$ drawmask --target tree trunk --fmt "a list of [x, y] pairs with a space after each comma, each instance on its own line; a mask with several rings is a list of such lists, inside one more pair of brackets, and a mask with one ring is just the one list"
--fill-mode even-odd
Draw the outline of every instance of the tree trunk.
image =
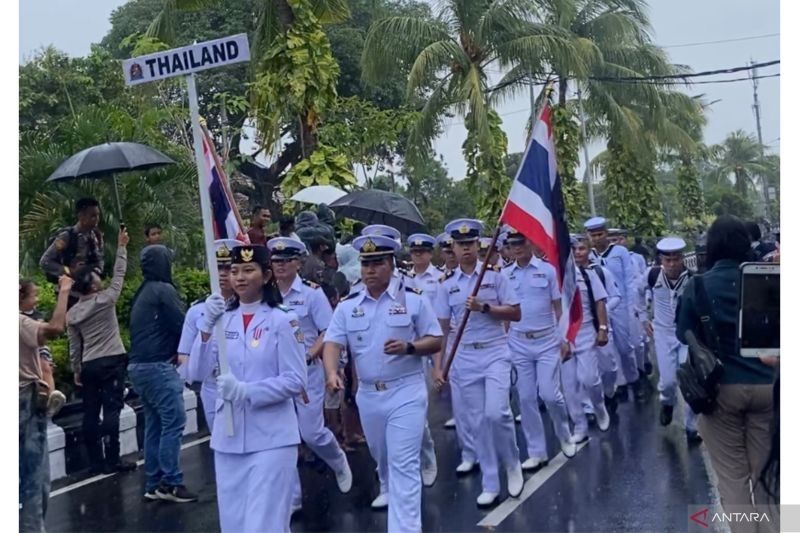
[[558, 83], [559, 93], [559, 98], [558, 102], [561, 107], [565, 106], [566, 104], [568, 84], [568, 79], [565, 77], [559, 77]]

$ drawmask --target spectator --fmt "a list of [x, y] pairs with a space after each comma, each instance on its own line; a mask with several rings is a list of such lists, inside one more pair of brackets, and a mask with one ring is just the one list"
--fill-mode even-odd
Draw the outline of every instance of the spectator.
[[[22, 313], [19, 316], [19, 509], [19, 528], [21, 532], [45, 532], [44, 523], [50, 488], [50, 478], [47, 439], [47, 409], [52, 388], [45, 379], [39, 347], [44, 345], [46, 339], [54, 338], [62, 334], [65, 328], [66, 307], [73, 281], [67, 276], [60, 276], [57, 302], [51, 319], [48, 323], [37, 321]], [[20, 308], [25, 300], [32, 300], [26, 306], [35, 307], [38, 293], [37, 287], [32, 282], [22, 281], [20, 285]]]
[[[99, 276], [88, 267], [83, 267], [76, 272], [75, 287], [81, 298], [67, 313], [70, 356], [75, 385], [83, 388], [83, 437], [87, 450], [92, 474], [130, 471], [136, 469], [136, 463], [120, 460], [119, 419], [123, 405], [126, 360], [125, 349], [120, 336], [116, 310], [116, 304], [122, 289], [127, 266], [127, 244], [130, 238], [123, 228], [119, 233], [113, 276], [109, 287], [104, 290]], [[103, 414], [102, 428], [99, 421], [101, 407]]]
[[635, 242], [634, 247], [633, 245], [632, 251], [639, 254], [643, 256], [646, 262], [649, 263], [650, 259], [650, 253], [647, 247], [643, 244], [643, 240], [641, 236], [635, 236], [634, 240]]
[[145, 246], [150, 245], [162, 244], [162, 228], [157, 224], [149, 224], [145, 226], [144, 235], [145, 233]]
[[279, 225], [279, 236], [286, 237], [298, 240], [300, 239], [295, 232], [295, 221], [293, 216], [285, 216], [280, 218]]
[[[360, 279], [360, 266], [359, 255], [353, 246], [349, 244], [337, 245], [336, 255], [340, 273], [344, 274], [349, 285], [355, 283]], [[349, 294], [349, 286], [345, 293], [340, 293], [341, 298]]]
[[326, 240], [322, 238], [314, 238], [308, 243], [304, 243], [308, 246], [309, 254], [304, 260], [301, 270], [301, 277], [305, 279], [321, 285], [324, 283], [324, 277], [326, 265], [323, 259], [323, 255], [328, 249], [328, 245]]
[[186, 420], [183, 397], [184, 383], [172, 363], [175, 357], [184, 321], [183, 305], [173, 284], [169, 251], [163, 245], [150, 245], [142, 250], [140, 260], [144, 280], [135, 295], [131, 306], [130, 325], [131, 345], [128, 372], [134, 388], [141, 398], [145, 419], [144, 454], [146, 476], [144, 498], [150, 500], [163, 500], [182, 503], [196, 501], [197, 495], [189, 492], [183, 484], [183, 474], [179, 466], [181, 438]]
[[744, 223], [749, 235], [750, 245], [752, 252], [749, 261], [763, 261], [766, 256], [775, 251], [776, 247], [774, 243], [766, 242], [762, 240], [762, 235], [760, 227], [758, 223], [754, 221], [749, 221]]
[[[690, 329], [697, 338], [714, 351], [724, 366], [714, 412], [700, 415], [698, 422], [699, 431], [709, 453], [712, 465], [717, 477], [722, 506], [737, 512], [748, 508], [754, 512], [752, 501], [757, 505], [769, 503], [764, 485], [757, 482], [769, 457], [771, 440], [770, 427], [773, 421], [773, 388], [774, 370], [758, 358], [744, 358], [739, 353], [737, 331], [739, 308], [740, 276], [739, 265], [751, 255], [750, 236], [744, 224], [736, 217], [724, 215], [715, 220], [707, 234], [707, 272], [689, 279], [680, 300], [677, 311], [677, 338], [687, 344], [686, 333]], [[703, 297], [696, 290], [698, 279], [702, 279], [717, 339], [706, 339], [698, 311], [698, 298]], [[731, 529], [736, 533], [744, 524], [731, 523]]]
[[252, 211], [251, 226], [247, 233], [251, 244], [266, 246], [267, 238], [267, 232], [268, 226], [271, 221], [271, 215], [268, 209], [259, 205], [257, 205]]
[[323, 275], [323, 286], [328, 285], [334, 287], [339, 295], [347, 295], [349, 292], [350, 285], [345, 275], [339, 271], [339, 263], [335, 251], [330, 249], [326, 249], [321, 256], [324, 264]]
[[[99, 202], [93, 198], [81, 198], [76, 203], [77, 221], [75, 225], [61, 230], [52, 241], [40, 259], [40, 266], [44, 271], [49, 281], [55, 283], [61, 275], [66, 274], [72, 276], [74, 270], [87, 265], [101, 275], [104, 267], [103, 252], [103, 237], [98, 227], [100, 216]], [[73, 294], [68, 306], [71, 306], [78, 298], [78, 294]]]

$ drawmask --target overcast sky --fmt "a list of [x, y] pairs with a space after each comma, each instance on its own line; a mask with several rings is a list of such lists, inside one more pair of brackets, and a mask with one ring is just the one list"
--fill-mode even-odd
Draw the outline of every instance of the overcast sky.
[[[779, 34], [779, 0], [651, 0], [650, 12], [656, 43], [666, 46], [673, 62], [688, 65], [696, 72], [741, 66], [752, 60], [763, 62], [779, 59], [779, 37], [775, 36], [714, 44], [680, 45]], [[20, 3], [20, 63], [31, 56], [37, 49], [51, 44], [73, 56], [87, 55], [91, 43], [98, 42], [110, 28], [108, 18], [112, 10], [125, 2], [121, 0], [25, 0]], [[753, 96], [752, 81], [697, 85], [687, 90], [691, 94], [704, 94], [707, 101], [720, 100], [713, 105], [705, 132], [705, 141], [710, 144], [721, 142], [729, 132], [740, 129], [756, 134], [756, 124], [752, 108]], [[763, 142], [777, 152], [779, 148], [779, 78], [759, 79], [759, 98], [761, 103]], [[509, 138], [509, 153], [524, 150], [526, 124], [531, 108], [527, 98], [520, 97], [503, 105], [499, 110], [503, 120], [503, 127]], [[465, 164], [460, 150], [466, 133], [459, 118], [451, 120], [443, 135], [435, 144], [436, 149], [443, 154], [451, 176], [460, 179], [465, 173]], [[746, 77], [745, 73], [702, 78], [708, 80]], [[760, 71], [761, 75], [779, 72], [779, 65]], [[591, 157], [602, 150], [603, 146], [593, 146]]]

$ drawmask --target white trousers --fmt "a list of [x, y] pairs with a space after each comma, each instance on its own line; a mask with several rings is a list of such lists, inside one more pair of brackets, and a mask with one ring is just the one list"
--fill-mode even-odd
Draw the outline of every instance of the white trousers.
[[579, 331], [575, 343], [575, 347], [571, 358], [562, 364], [561, 372], [563, 389], [569, 414], [574, 424], [574, 434], [588, 434], [588, 425], [582, 405], [582, 399], [586, 396], [595, 408], [604, 404], [603, 393], [603, 386], [601, 381], [595, 342], [596, 342], [596, 332], [591, 322], [583, 325]]
[[[688, 358], [688, 346], [679, 342], [672, 328], [654, 327], [654, 341], [659, 374], [658, 388], [660, 403], [675, 406], [678, 402], [677, 367]], [[684, 424], [686, 429], [696, 431], [696, 424], [697, 416], [685, 403]]]
[[449, 378], [451, 395], [452, 411], [456, 426], [457, 439], [461, 450], [461, 461], [477, 462], [477, 454], [475, 446], [474, 424], [469, 424], [468, 411], [464, 402], [462, 391], [465, 385], [457, 368], [453, 366]]

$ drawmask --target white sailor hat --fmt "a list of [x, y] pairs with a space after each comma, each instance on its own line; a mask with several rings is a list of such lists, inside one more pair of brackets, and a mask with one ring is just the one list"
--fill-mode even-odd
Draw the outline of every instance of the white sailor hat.
[[597, 216], [599, 217], [593, 217], [587, 220], [584, 224], [584, 228], [589, 231], [599, 230], [604, 229], [607, 223], [606, 219], [603, 217]]
[[392, 256], [400, 249], [400, 245], [396, 240], [383, 235], [378, 234], [374, 235], [363, 235], [358, 237], [353, 240], [352, 244], [355, 249], [359, 251], [359, 257], [361, 261], [379, 260], [388, 256]]
[[390, 226], [379, 224], [374, 224], [365, 227], [361, 233], [362, 236], [377, 235], [381, 235], [398, 241], [401, 237], [401, 233], [396, 229]]
[[235, 239], [217, 239], [213, 244], [217, 263], [229, 265], [232, 261], [232, 257], [231, 253], [233, 249], [238, 246], [243, 246], [245, 243]]
[[492, 238], [488, 237], [481, 237], [479, 240], [479, 248], [482, 250], [488, 250], [492, 242]]
[[471, 241], [478, 240], [483, 229], [483, 225], [481, 221], [474, 219], [469, 219], [463, 218], [450, 221], [445, 227], [445, 232], [447, 233], [452, 237], [454, 241]]
[[572, 246], [574, 246], [579, 243], [581, 242], [585, 242], [587, 239], [586, 234], [574, 233], [570, 235], [570, 242]]
[[440, 248], [451, 248], [452, 246], [453, 240], [449, 233], [440, 233], [436, 239], [437, 243]]
[[666, 254], [671, 254], [683, 252], [686, 247], [686, 243], [681, 237], [666, 237], [658, 241], [656, 247], [659, 253]]
[[307, 249], [303, 242], [297, 239], [286, 237], [277, 237], [267, 241], [267, 248], [270, 250], [272, 259], [286, 259], [297, 258], [307, 253]]
[[432, 250], [436, 243], [436, 239], [430, 235], [422, 233], [416, 233], [408, 237], [407, 244], [410, 249], [421, 249]]

